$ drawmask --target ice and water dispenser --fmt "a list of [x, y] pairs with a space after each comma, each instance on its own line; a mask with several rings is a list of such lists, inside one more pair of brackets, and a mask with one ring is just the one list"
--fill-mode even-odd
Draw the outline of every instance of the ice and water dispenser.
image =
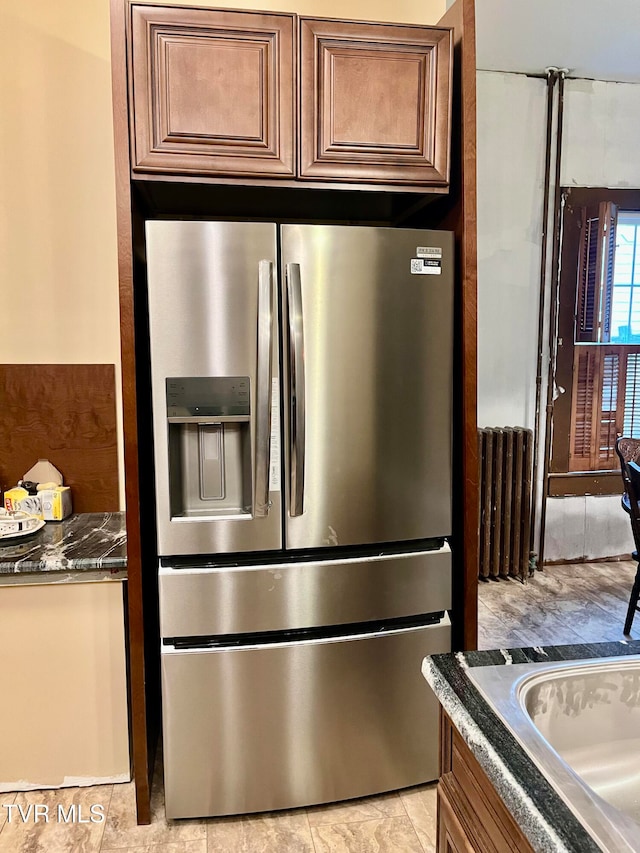
[[252, 513], [252, 501], [250, 415], [250, 377], [181, 377], [166, 379], [166, 406], [168, 431], [170, 518], [226, 517]]

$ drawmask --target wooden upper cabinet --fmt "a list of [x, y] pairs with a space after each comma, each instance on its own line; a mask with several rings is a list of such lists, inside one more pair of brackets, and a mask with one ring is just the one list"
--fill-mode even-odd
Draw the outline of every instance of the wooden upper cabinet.
[[132, 168], [134, 176], [162, 175], [173, 181], [183, 177], [273, 179], [392, 185], [414, 190], [446, 191], [449, 179], [452, 37], [448, 28], [341, 21], [284, 14], [131, 3], [129, 7], [128, 48]]
[[446, 186], [449, 180], [449, 160], [452, 39], [450, 29], [416, 26], [374, 24], [314, 18], [300, 18], [300, 132], [299, 177], [303, 179], [376, 183]]
[[194, 175], [294, 176], [295, 172], [295, 17], [290, 15], [132, 4], [129, 26], [129, 55], [132, 105], [132, 165], [134, 172]]

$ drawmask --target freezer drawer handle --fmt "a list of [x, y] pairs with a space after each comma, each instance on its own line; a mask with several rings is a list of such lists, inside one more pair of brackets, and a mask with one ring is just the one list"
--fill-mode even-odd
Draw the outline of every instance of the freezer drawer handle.
[[290, 379], [290, 508], [291, 517], [303, 515], [304, 507], [305, 426], [305, 386], [304, 363], [304, 340], [300, 265], [296, 263], [288, 263], [286, 269], [288, 304]]
[[269, 494], [269, 477], [271, 421], [272, 333], [273, 279], [273, 266], [270, 260], [260, 260], [258, 274], [259, 282], [258, 309], [257, 372], [256, 429], [256, 456], [253, 517], [264, 517], [268, 515], [270, 505]]

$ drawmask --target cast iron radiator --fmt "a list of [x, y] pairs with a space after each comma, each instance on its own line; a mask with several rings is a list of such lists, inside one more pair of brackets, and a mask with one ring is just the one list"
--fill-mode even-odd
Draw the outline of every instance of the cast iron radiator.
[[478, 430], [479, 485], [479, 575], [484, 578], [513, 577], [525, 578], [528, 572], [532, 515], [532, 472], [533, 434], [531, 430], [518, 427], [484, 428]]

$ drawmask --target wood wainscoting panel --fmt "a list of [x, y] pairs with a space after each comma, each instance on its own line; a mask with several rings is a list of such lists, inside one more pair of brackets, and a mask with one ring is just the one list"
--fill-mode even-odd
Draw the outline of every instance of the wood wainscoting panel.
[[448, 29], [413, 26], [388, 25], [309, 18], [300, 19], [300, 86], [301, 90], [300, 151], [300, 178], [446, 186], [449, 178], [449, 141], [451, 85], [451, 33]]
[[115, 387], [115, 365], [95, 364], [5, 364], [0, 366], [0, 404], [2, 411], [2, 433], [0, 443], [0, 485], [6, 488], [13, 486], [39, 458], [46, 458], [60, 470], [67, 485], [71, 486], [75, 512], [98, 512], [117, 511], [119, 507]]
[[159, 172], [171, 174], [294, 176], [294, 108], [295, 76], [293, 15], [137, 5], [131, 6], [131, 75], [133, 90], [133, 114], [134, 172]]

